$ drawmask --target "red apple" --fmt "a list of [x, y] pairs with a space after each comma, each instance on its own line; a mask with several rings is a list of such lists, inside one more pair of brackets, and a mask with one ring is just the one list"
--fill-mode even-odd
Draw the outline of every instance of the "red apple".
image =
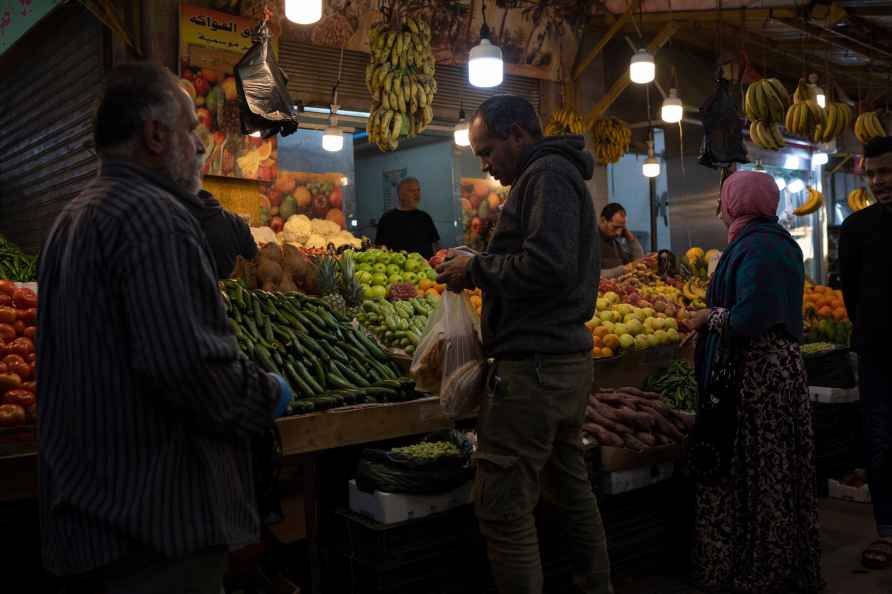
[[284, 226], [284, 220], [279, 216], [272, 216], [270, 220], [269, 225], [275, 233], [281, 232]]
[[341, 187], [335, 186], [330, 193], [328, 199], [330, 206], [339, 210], [342, 206], [342, 192]]

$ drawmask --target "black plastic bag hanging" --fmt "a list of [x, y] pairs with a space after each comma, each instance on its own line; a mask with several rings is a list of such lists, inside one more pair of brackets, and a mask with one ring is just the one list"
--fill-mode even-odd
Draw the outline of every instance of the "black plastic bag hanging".
[[704, 131], [704, 138], [699, 159], [699, 164], [713, 168], [727, 168], [733, 163], [749, 163], [743, 141], [742, 129], [744, 124], [737, 114], [736, 100], [729, 90], [730, 82], [720, 77], [717, 81], [716, 90], [705, 102], [700, 109]]
[[239, 101], [241, 132], [246, 135], [259, 131], [264, 139], [279, 134], [286, 136], [296, 131], [299, 126], [298, 115], [287, 89], [288, 78], [275, 61], [272, 49], [271, 38], [266, 20], [264, 20], [254, 33], [255, 43], [244, 55], [234, 68]]

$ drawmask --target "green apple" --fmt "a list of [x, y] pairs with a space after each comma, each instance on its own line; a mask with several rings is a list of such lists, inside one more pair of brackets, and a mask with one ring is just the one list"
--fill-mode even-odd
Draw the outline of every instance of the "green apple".
[[421, 267], [422, 263], [417, 260], [412, 259], [410, 255], [410, 257], [403, 268], [408, 272], [417, 272]]
[[675, 318], [666, 318], [664, 321], [664, 328], [667, 332], [671, 329], [677, 332], [678, 327], [677, 322]]
[[390, 276], [402, 273], [402, 268], [395, 264], [391, 263], [386, 266], [386, 273]]
[[369, 299], [373, 298], [372, 297], [371, 295], [372, 289], [371, 285], [367, 283], [363, 283], [360, 285], [361, 287], [364, 298]]
[[619, 335], [628, 334], [629, 332], [627, 327], [625, 324], [619, 323], [621, 324], [616, 324], [614, 328], [614, 333], [618, 334]]
[[397, 266], [402, 270], [406, 262], [406, 257], [400, 253], [399, 253], [389, 255], [389, 264]]
[[668, 335], [666, 331], [662, 330], [657, 330], [654, 334], [659, 344], [667, 344], [668, 340]]
[[427, 279], [428, 279], [435, 282], [437, 278], [438, 274], [437, 273], [433, 268], [429, 268], [426, 272], [425, 274]]
[[596, 301], [596, 307], [597, 311], [602, 311], [608, 308], [610, 303], [607, 299], [603, 297], [599, 297]]
[[668, 339], [670, 343], [679, 343], [681, 336], [675, 328], [670, 328], [665, 331], [667, 335]]
[[373, 271], [377, 273], [386, 273], [387, 271], [387, 265], [383, 263], [379, 262], [378, 262], [373, 265]]
[[365, 262], [362, 263], [356, 266], [356, 269], [358, 272], [369, 273], [373, 272], [373, 268], [372, 264]]
[[405, 282], [413, 284], [417, 284], [419, 280], [418, 274], [410, 271], [403, 274], [403, 278]]
[[372, 298], [377, 299], [382, 299], [386, 297], [387, 293], [387, 289], [384, 285], [376, 284], [371, 287]]
[[635, 338], [635, 350], [645, 350], [650, 348], [649, 339], [647, 335], [640, 335]]
[[372, 274], [370, 271], [363, 270], [356, 272], [355, 276], [356, 280], [361, 284], [371, 284], [372, 280]]
[[635, 338], [628, 333], [624, 333], [619, 335], [619, 339], [620, 345], [623, 349], [628, 349], [632, 347], [635, 343]]
[[636, 318], [632, 318], [631, 320], [626, 323], [626, 325], [631, 335], [636, 336], [640, 335], [644, 329], [642, 324]]
[[609, 311], [601, 311], [597, 313], [597, 317], [604, 322], [612, 322], [612, 316], [613, 312]]
[[393, 284], [400, 283], [404, 282], [404, 277], [402, 273], [397, 272], [388, 276], [388, 284], [392, 285]]
[[375, 272], [372, 276], [372, 285], [385, 285], [387, 282], [387, 275], [382, 272]]
[[657, 337], [653, 334], [646, 334], [648, 335], [644, 335], [648, 343], [648, 348], [652, 348], [657, 346], [659, 345], [659, 341]]

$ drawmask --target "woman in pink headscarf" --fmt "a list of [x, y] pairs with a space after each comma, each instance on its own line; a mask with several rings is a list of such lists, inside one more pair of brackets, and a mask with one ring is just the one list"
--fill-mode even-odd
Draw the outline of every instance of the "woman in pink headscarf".
[[788, 592], [816, 592], [821, 584], [815, 484], [815, 456], [810, 402], [799, 344], [803, 333], [802, 307], [804, 274], [801, 249], [777, 221], [778, 191], [772, 176], [759, 172], [737, 172], [727, 178], [721, 190], [720, 217], [728, 228], [729, 244], [713, 275], [707, 296], [708, 309], [693, 315], [693, 324], [699, 332], [695, 359], [699, 394], [697, 424], [690, 440], [689, 461], [697, 481], [696, 538], [694, 553], [694, 578], [703, 590], [753, 594]]

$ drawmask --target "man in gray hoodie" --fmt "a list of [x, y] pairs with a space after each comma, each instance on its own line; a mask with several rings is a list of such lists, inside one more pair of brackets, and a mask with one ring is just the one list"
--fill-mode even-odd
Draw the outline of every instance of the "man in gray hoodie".
[[492, 360], [478, 421], [477, 480], [475, 486], [475, 507], [499, 591], [503, 594], [542, 594], [543, 578], [533, 511], [541, 496], [562, 512], [573, 553], [575, 583], [581, 593], [606, 594], [612, 591], [603, 526], [587, 473], [579, 436], [592, 386], [592, 337], [584, 324], [592, 317], [599, 278], [598, 231], [592, 200], [585, 183], [593, 173], [593, 159], [580, 136], [544, 138], [536, 111], [525, 98], [499, 95], [484, 102], [471, 120], [470, 142], [485, 171], [512, 188], [486, 252], [476, 256], [454, 255], [438, 269], [440, 282], [446, 282], [453, 292], [480, 286], [483, 292], [482, 331], [484, 351]]

